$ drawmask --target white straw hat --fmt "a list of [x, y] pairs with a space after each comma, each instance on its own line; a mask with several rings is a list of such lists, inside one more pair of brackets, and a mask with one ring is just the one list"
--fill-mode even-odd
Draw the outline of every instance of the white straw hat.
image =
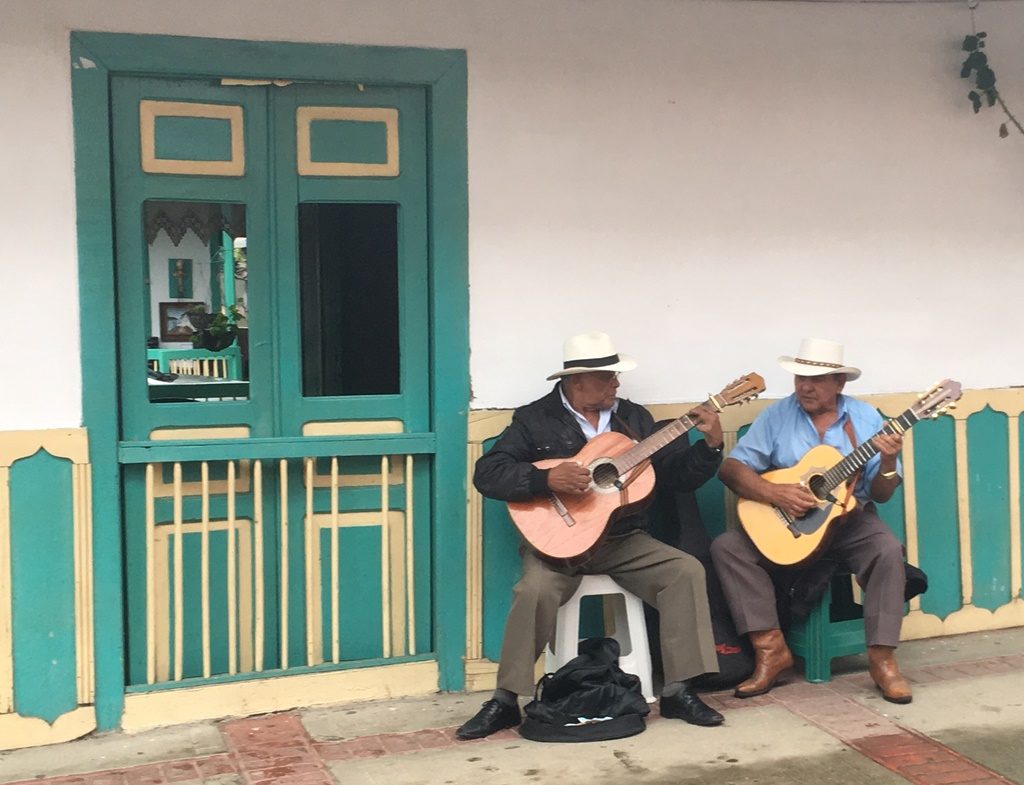
[[636, 363], [631, 357], [617, 353], [610, 337], [602, 332], [589, 332], [570, 337], [565, 342], [563, 348], [563, 368], [547, 377], [549, 381], [569, 375], [600, 371], [624, 372], [636, 368]]
[[777, 361], [786, 370], [796, 375], [807, 376], [816, 376], [842, 372], [851, 381], [858, 378], [861, 374], [860, 368], [845, 365], [843, 360], [844, 348], [840, 343], [821, 339], [805, 338], [801, 342], [797, 356], [780, 356]]

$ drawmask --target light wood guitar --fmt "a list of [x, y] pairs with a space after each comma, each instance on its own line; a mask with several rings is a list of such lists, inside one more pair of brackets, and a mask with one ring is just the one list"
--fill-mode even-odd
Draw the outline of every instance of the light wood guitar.
[[[602, 541], [610, 523], [641, 506], [654, 489], [656, 476], [649, 460], [653, 454], [691, 429], [696, 423], [686, 414], [638, 443], [621, 433], [608, 431], [591, 439], [583, 449], [572, 457], [541, 460], [532, 464], [544, 470], [567, 461], [574, 461], [591, 471], [590, 489], [581, 495], [553, 493], [524, 502], [508, 502], [511, 518], [526, 541], [542, 558], [573, 564], [583, 561]], [[718, 411], [727, 406], [751, 400], [765, 389], [763, 378], [756, 374], [748, 374], [727, 385], [719, 394], [710, 396], [708, 403]]]
[[773, 505], [746, 499], [738, 500], [737, 512], [741, 525], [764, 557], [779, 566], [798, 566], [812, 560], [827, 547], [842, 517], [856, 506], [853, 484], [855, 476], [878, 451], [871, 439], [880, 434], [901, 434], [922, 419], [936, 417], [955, 403], [961, 397], [961, 384], [947, 379], [936, 385], [920, 396], [917, 402], [899, 416], [891, 420], [879, 431], [845, 457], [836, 449], [825, 444], [810, 449], [794, 467], [766, 472], [761, 477], [775, 484], [801, 484], [817, 497], [819, 505], [797, 519]]

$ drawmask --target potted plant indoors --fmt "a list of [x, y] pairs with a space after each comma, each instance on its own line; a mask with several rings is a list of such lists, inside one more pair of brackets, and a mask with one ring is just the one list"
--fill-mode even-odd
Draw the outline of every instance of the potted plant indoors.
[[205, 308], [196, 308], [189, 311], [189, 319], [195, 329], [191, 337], [191, 342], [195, 348], [200, 348], [215, 352], [221, 351], [234, 343], [238, 334], [238, 321], [243, 317], [236, 306], [232, 305], [227, 307], [227, 312], [221, 311], [212, 314], [205, 311]]

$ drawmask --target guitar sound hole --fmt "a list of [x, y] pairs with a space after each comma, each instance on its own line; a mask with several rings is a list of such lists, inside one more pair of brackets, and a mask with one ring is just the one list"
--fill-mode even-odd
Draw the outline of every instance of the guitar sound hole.
[[618, 479], [618, 474], [613, 464], [609, 463], [604, 463], [593, 468], [592, 475], [593, 481], [598, 487], [605, 488], [609, 488], [613, 486]]
[[809, 480], [808, 487], [818, 500], [825, 500], [831, 491], [826, 485], [823, 475], [816, 475]]

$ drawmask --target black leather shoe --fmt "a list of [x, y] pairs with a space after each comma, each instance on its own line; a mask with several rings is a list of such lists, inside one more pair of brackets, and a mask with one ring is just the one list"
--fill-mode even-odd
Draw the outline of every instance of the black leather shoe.
[[724, 721], [724, 717], [718, 712], [705, 704], [693, 690], [688, 688], [670, 696], [661, 696], [660, 701], [660, 712], [663, 717], [681, 719], [691, 724], [702, 726], [714, 726], [721, 725]]
[[518, 726], [522, 720], [518, 705], [506, 704], [493, 698], [484, 703], [478, 713], [459, 728], [456, 733], [457, 739], [466, 740], [483, 738], [503, 729]]

